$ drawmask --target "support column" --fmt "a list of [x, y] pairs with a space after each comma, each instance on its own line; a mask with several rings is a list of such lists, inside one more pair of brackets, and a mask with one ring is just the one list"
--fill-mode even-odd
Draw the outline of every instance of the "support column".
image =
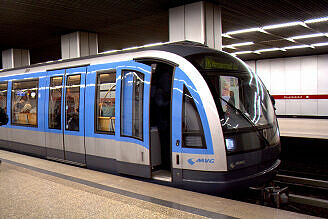
[[23, 49], [16, 49], [10, 48], [12, 49], [3, 50], [2, 53], [2, 68], [5, 69], [13, 68], [30, 65], [30, 55], [29, 50]]
[[63, 35], [61, 37], [61, 49], [62, 59], [65, 59], [81, 57], [85, 56], [94, 55], [98, 53], [98, 40], [97, 35], [96, 33], [92, 33], [84, 32], [77, 31], [69, 34]]
[[169, 9], [169, 39], [171, 42], [187, 40], [201, 43], [215, 49], [222, 50], [222, 40], [221, 9], [218, 5], [208, 2], [201, 1], [194, 3], [185, 5]]

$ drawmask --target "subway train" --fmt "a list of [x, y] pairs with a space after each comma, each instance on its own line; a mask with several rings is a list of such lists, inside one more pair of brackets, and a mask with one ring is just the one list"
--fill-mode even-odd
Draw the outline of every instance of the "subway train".
[[206, 193], [221, 193], [264, 183], [274, 176], [280, 163], [278, 157], [281, 149], [279, 131], [274, 108], [267, 90], [258, 76], [251, 71], [249, 67], [236, 57], [192, 42], [184, 41], [101, 53], [93, 56], [61, 60], [12, 69], [4, 69], [0, 71], [0, 106], [8, 113], [9, 123], [0, 127], [0, 148], [107, 172], [134, 176]]

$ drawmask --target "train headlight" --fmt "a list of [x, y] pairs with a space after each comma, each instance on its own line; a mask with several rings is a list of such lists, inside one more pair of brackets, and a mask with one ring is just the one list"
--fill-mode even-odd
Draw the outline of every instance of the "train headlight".
[[226, 140], [225, 138], [226, 148], [228, 152], [232, 152], [236, 149], [235, 145], [235, 141], [233, 139], [227, 138]]

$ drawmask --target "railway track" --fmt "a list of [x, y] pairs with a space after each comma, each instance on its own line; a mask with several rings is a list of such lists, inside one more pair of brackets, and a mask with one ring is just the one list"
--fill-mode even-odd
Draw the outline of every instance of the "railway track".
[[282, 209], [299, 212], [300, 213], [312, 215], [326, 218], [328, 214], [328, 181], [320, 179], [315, 179], [303, 176], [302, 177], [282, 174], [277, 174], [273, 181], [274, 184], [282, 188], [288, 187], [288, 205], [283, 206]]
[[257, 187], [251, 187], [247, 190], [239, 191], [235, 194], [228, 195], [227, 198], [234, 199], [240, 201], [256, 204], [267, 206], [309, 215], [327, 218], [328, 214], [328, 181], [320, 179], [314, 179], [307, 177], [303, 174], [302, 177], [283, 174], [279, 173], [269, 184]]
[[276, 184], [282, 187], [287, 185], [289, 189], [289, 203], [295, 203], [309, 205], [315, 207], [324, 208], [328, 210], [328, 181], [314, 179], [301, 177], [292, 176], [286, 175], [278, 174], [273, 181]]

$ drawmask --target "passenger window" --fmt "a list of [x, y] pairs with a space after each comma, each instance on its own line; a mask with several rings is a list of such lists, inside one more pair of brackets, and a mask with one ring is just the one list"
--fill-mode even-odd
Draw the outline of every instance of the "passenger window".
[[121, 136], [127, 136], [137, 138], [143, 141], [143, 109], [144, 87], [144, 76], [142, 73], [134, 71], [122, 71], [122, 86], [121, 91], [122, 89], [121, 99], [122, 97], [121, 104]]
[[66, 130], [75, 131], [79, 131], [79, 113], [80, 93], [80, 83], [81, 75], [69, 75], [71, 76], [67, 76], [66, 91], [65, 100], [65, 128]]
[[7, 83], [0, 83], [0, 106], [6, 113], [7, 111]]
[[222, 98], [221, 102], [222, 106], [223, 112], [226, 112], [227, 110], [227, 103], [228, 103], [234, 106], [238, 109], [240, 109], [239, 92], [239, 84], [238, 79], [237, 77], [229, 76], [220, 76], [220, 95]]
[[56, 76], [58, 77], [54, 77], [50, 78], [49, 102], [48, 115], [49, 130], [50, 129], [61, 129], [61, 109], [62, 89], [62, 85], [63, 77], [61, 76]]
[[116, 81], [116, 73], [112, 71], [97, 73], [96, 99], [96, 132], [110, 134], [115, 134], [115, 103]]
[[11, 118], [12, 124], [16, 124], [28, 126], [37, 126], [37, 122], [38, 94], [38, 78], [33, 80], [28, 80], [13, 82], [12, 95], [12, 103]]
[[203, 128], [200, 117], [195, 104], [194, 99], [191, 95], [187, 88], [184, 85], [183, 91], [184, 95], [183, 96], [182, 119], [182, 147], [195, 148], [206, 148], [206, 144], [204, 134]]

